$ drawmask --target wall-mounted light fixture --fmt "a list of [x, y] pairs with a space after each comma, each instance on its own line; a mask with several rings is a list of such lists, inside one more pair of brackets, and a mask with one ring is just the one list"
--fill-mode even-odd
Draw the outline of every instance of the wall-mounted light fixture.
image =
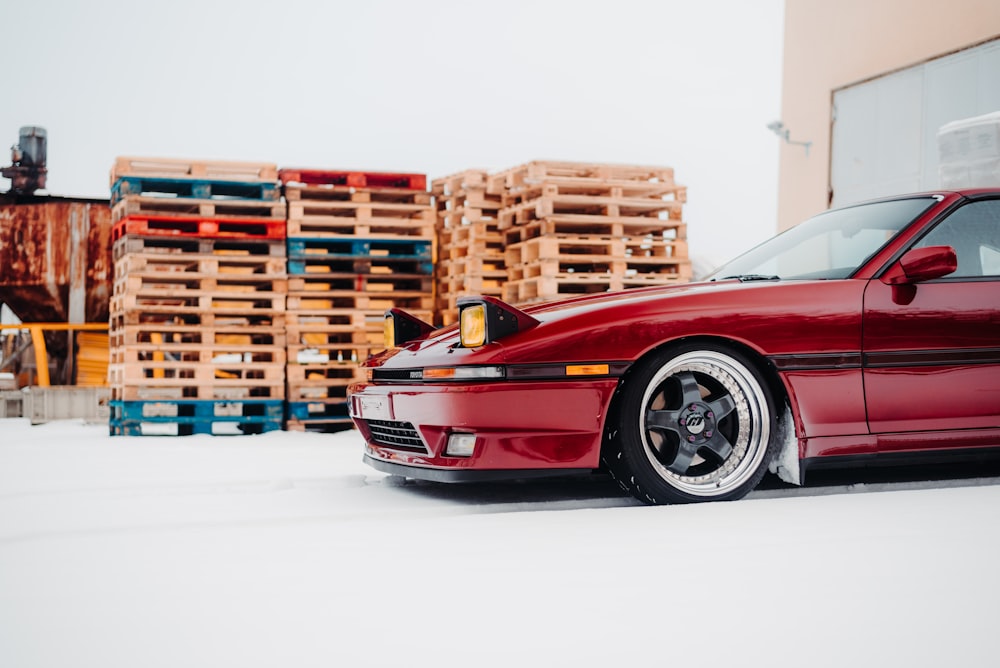
[[794, 145], [799, 145], [804, 147], [806, 157], [808, 157], [812, 141], [794, 141], [790, 139], [790, 130], [784, 126], [784, 122], [777, 120], [768, 124], [767, 128], [776, 134], [778, 137], [783, 139], [786, 143]]

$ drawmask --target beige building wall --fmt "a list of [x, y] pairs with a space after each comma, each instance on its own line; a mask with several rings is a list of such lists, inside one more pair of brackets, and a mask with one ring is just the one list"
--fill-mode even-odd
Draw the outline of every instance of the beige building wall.
[[791, 141], [812, 142], [807, 153], [803, 146], [782, 142], [780, 154], [778, 229], [782, 231], [827, 208], [829, 204], [831, 121], [832, 95], [835, 90], [964, 49], [1000, 36], [1000, 0], [786, 0], [782, 108], [782, 119]]

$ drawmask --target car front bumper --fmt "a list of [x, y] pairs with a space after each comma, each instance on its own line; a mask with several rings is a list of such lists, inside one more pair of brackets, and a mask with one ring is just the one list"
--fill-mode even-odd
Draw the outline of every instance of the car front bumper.
[[[613, 377], [586, 381], [566, 381], [398, 384], [356, 383], [350, 387], [348, 402], [351, 415], [366, 442], [366, 461], [377, 469], [412, 478], [442, 481], [505, 479], [570, 473], [598, 468], [606, 411], [618, 382]], [[446, 450], [451, 434], [475, 434], [475, 445], [470, 456], [452, 456]]]

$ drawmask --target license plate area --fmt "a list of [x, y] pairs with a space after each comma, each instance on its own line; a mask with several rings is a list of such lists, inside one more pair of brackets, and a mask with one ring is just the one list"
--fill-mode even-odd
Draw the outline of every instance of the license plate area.
[[373, 420], [393, 420], [392, 404], [390, 396], [372, 396], [356, 395], [352, 397], [352, 415], [357, 418]]

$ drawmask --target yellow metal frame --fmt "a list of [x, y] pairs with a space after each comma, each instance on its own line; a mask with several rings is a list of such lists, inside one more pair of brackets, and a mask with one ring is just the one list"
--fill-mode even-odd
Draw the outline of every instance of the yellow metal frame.
[[44, 331], [108, 331], [110, 327], [106, 324], [96, 323], [23, 323], [14, 325], [0, 325], [0, 332], [7, 330], [15, 330], [19, 331], [28, 330], [30, 333], [35, 353], [36, 368], [39, 386], [48, 387], [50, 383], [47, 349], [44, 338]]

